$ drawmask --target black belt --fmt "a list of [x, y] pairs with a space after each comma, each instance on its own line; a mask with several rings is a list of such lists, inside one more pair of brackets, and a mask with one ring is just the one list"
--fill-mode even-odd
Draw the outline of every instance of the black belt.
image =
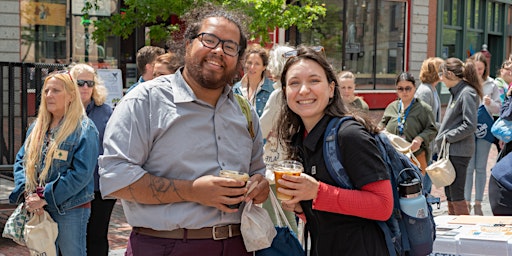
[[170, 231], [163, 231], [155, 230], [150, 228], [138, 227], [133, 227], [133, 231], [140, 234], [154, 237], [174, 239], [207, 239], [220, 240], [241, 235], [240, 224], [232, 224], [230, 225], [209, 227], [198, 229], [185, 229], [181, 228]]

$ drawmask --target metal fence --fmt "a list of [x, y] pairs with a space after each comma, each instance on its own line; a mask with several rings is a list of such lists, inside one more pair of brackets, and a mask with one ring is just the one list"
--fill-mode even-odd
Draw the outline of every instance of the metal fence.
[[0, 62], [0, 121], [1, 130], [0, 137], [0, 165], [12, 165], [15, 159], [15, 155], [24, 141], [29, 122], [37, 116], [37, 112], [40, 102], [41, 91], [45, 76], [55, 70], [61, 70], [66, 68], [66, 65], [60, 64], [30, 63], [8, 62]]

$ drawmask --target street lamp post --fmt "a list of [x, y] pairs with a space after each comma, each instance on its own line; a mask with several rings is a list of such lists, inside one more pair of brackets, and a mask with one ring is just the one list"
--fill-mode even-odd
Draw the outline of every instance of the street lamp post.
[[86, 18], [84, 17], [86, 16], [82, 16], [81, 21], [81, 23], [84, 27], [84, 56], [85, 54], [84, 60], [86, 63], [89, 62], [89, 26], [91, 23], [90, 19]]

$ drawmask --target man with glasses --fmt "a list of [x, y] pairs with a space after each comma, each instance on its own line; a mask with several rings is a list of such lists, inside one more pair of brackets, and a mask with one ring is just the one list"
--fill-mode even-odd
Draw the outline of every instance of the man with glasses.
[[[116, 108], [107, 126], [104, 139], [104, 155], [100, 157], [100, 187], [103, 195], [122, 199], [123, 206], [128, 222], [133, 228], [126, 255], [167, 255], [171, 254], [188, 255], [253, 255], [246, 251], [240, 230], [241, 209], [231, 209], [227, 206], [252, 200], [256, 203], [262, 203], [268, 197], [269, 185], [264, 177], [265, 165], [263, 161], [263, 142], [258, 122], [252, 122], [256, 137], [250, 137], [248, 122], [228, 84], [235, 74], [247, 44], [239, 15], [211, 4], [207, 4], [201, 8], [193, 9], [184, 19], [188, 25], [185, 34], [185, 65], [173, 75], [150, 81], [143, 87], [127, 94]], [[249, 174], [249, 184], [257, 183], [256, 187], [249, 195], [244, 182], [218, 176], [221, 170], [233, 170]], [[257, 120], [257, 113], [251, 109], [252, 120]]]

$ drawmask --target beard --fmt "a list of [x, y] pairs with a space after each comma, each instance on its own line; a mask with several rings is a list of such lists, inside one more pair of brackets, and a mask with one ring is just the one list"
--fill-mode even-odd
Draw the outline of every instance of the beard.
[[203, 67], [204, 59], [197, 58], [192, 57], [187, 51], [185, 58], [185, 65], [188, 70], [188, 72], [195, 81], [202, 87], [208, 89], [217, 89], [222, 88], [231, 83], [236, 74], [236, 67], [230, 70], [225, 68], [223, 74], [219, 76], [218, 72], [208, 70], [204, 70]]

